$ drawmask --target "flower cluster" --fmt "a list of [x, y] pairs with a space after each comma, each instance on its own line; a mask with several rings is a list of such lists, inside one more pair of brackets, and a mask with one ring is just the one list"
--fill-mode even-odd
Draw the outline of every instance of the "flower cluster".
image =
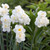
[[40, 27], [47, 26], [48, 23], [49, 25], [49, 21], [46, 16], [47, 15], [45, 11], [39, 11], [38, 13], [38, 17], [36, 18], [35, 25], [37, 25], [40, 29]]
[[[11, 22], [14, 24], [16, 22], [20, 24], [24, 24], [25, 25], [30, 23], [30, 18], [29, 17], [21, 7], [20, 5], [15, 7], [15, 8], [12, 12], [11, 18], [9, 15], [9, 8], [8, 10], [9, 6], [8, 4], [2, 4], [2, 7], [0, 7], [0, 13], [2, 25], [3, 32], [7, 32], [5, 31], [10, 32], [11, 28]], [[19, 42], [25, 41], [25, 30], [22, 25], [15, 25], [15, 28], [13, 30], [16, 34], [16, 42], [21, 43]]]
[[21, 7], [20, 4], [18, 7], [17, 5], [13, 11], [12, 10], [11, 20], [13, 24], [16, 22], [21, 23], [19, 24], [24, 24], [25, 25], [30, 23], [30, 18], [29, 17]]
[[10, 15], [4, 15], [2, 18], [1, 16], [2, 26], [4, 33], [5, 31], [10, 32], [10, 28], [11, 20], [9, 16]]
[[9, 9], [9, 5], [7, 4], [2, 4], [2, 7], [0, 7], [0, 16], [8, 15], [9, 13], [8, 14], [9, 10], [8, 7]]
[[[14, 23], [19, 23], [19, 25], [16, 24], [14, 29], [13, 30], [15, 34], [16, 32], [16, 42], [21, 43], [19, 42], [25, 41], [25, 34], [26, 30], [23, 28], [22, 24], [27, 25], [29, 25], [30, 21], [31, 21], [29, 17], [25, 12], [20, 5], [15, 7], [15, 8], [16, 9], [12, 10], [12, 14], [10, 18], [9, 13], [9, 8], [8, 10], [9, 6], [8, 4], [2, 4], [2, 7], [0, 7], [0, 14], [1, 18], [2, 26], [3, 31], [5, 32], [7, 32], [5, 31], [10, 32], [11, 28], [11, 21], [14, 25]], [[36, 18], [35, 25], [39, 27], [39, 28], [43, 26], [48, 26], [46, 25], [50, 22], [49, 21], [46, 16], [47, 15], [45, 11], [39, 11], [38, 13], [38, 17]], [[13, 27], [13, 26], [12, 25], [12, 27]]]
[[16, 34], [16, 40], [19, 44], [21, 41], [25, 41], [25, 30], [22, 25], [15, 25], [15, 28], [13, 30]]
[[10, 32], [10, 28], [11, 20], [8, 14], [9, 10], [8, 11], [9, 5], [7, 4], [2, 4], [2, 9], [0, 6], [1, 11], [0, 9], [0, 16], [3, 16], [1, 18], [3, 31], [6, 32], [4, 31]]

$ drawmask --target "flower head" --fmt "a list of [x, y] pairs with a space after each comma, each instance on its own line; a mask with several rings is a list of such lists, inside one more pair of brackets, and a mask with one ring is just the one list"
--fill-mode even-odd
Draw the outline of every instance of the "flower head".
[[10, 32], [10, 25], [4, 24], [2, 26], [4, 32], [7, 32], [5, 31]]
[[37, 17], [35, 23], [35, 25], [39, 27], [39, 28], [45, 26], [47, 26], [49, 23], [49, 19], [48, 21], [47, 17], [42, 17], [44, 18]]
[[13, 30], [15, 33], [22, 32], [26, 33], [25, 32], [25, 30], [22, 25], [15, 25], [15, 28]]
[[9, 15], [5, 15], [2, 17], [1, 18], [2, 23], [8, 24], [11, 23], [11, 19], [10, 19]]
[[9, 13], [8, 14], [9, 10], [8, 9], [0, 8], [1, 9], [0, 14], [0, 16], [8, 15]]
[[9, 7], [9, 5], [7, 4], [2, 4], [2, 7], [8, 9]]
[[44, 11], [39, 11], [38, 14], [37, 19], [36, 17], [35, 25], [39, 27], [39, 28], [45, 26], [47, 26], [49, 23], [49, 21], [46, 16], [46, 12]]
[[21, 43], [19, 42], [25, 41], [25, 34], [22, 32], [18, 33], [16, 33], [16, 42]]
[[19, 42], [25, 41], [25, 30], [22, 25], [15, 25], [15, 28], [13, 30], [16, 34], [16, 42], [21, 43]]
[[4, 32], [7, 32], [5, 31], [10, 32], [10, 30], [11, 20], [9, 16], [10, 15], [6, 15], [2, 17], [1, 16], [2, 27]]
[[38, 16], [43, 17], [45, 17], [47, 15], [45, 11], [39, 11], [38, 14]]
[[[13, 23], [18, 22], [18, 23], [26, 25], [26, 24], [29, 25], [30, 23], [30, 18], [29, 17], [21, 7], [20, 4], [18, 7], [17, 5], [13, 11], [12, 10], [12, 14], [13, 16], [14, 14], [15, 18], [14, 20], [12, 15], [12, 24]], [[13, 22], [13, 21], [14, 21], [15, 22]]]
[[11, 21], [14, 25], [15, 22], [18, 22], [19, 16], [20, 15], [13, 15], [12, 13], [11, 17]]

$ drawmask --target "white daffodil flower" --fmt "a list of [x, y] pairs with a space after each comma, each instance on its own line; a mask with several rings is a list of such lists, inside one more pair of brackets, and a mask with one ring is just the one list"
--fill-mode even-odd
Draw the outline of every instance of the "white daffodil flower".
[[2, 17], [1, 18], [2, 26], [4, 33], [5, 31], [10, 32], [10, 30], [11, 20], [9, 16], [10, 15], [6, 15]]
[[39, 11], [38, 14], [38, 16], [43, 17], [45, 17], [47, 15], [45, 11]]
[[4, 32], [7, 32], [5, 31], [10, 32], [10, 25], [4, 24], [2, 26]]
[[25, 13], [21, 14], [21, 16], [19, 18], [19, 23], [26, 25], [27, 23], [29, 25], [30, 24], [30, 20], [29, 16]]
[[12, 30], [16, 33], [21, 32], [25, 32], [25, 30], [22, 25], [15, 25], [15, 28]]
[[17, 13], [19, 12], [22, 13], [20, 12], [24, 13], [25, 12], [20, 5], [19, 5], [15, 7]]
[[11, 19], [10, 19], [9, 15], [5, 15], [2, 17], [1, 18], [2, 23], [9, 24], [11, 23]]
[[44, 18], [37, 17], [35, 23], [35, 25], [39, 27], [39, 28], [45, 26], [47, 26], [49, 23], [49, 19], [48, 21], [47, 17], [42, 17]]
[[8, 14], [9, 10], [8, 9], [0, 8], [1, 9], [0, 14], [0, 16], [8, 15], [9, 13]]
[[19, 19], [20, 14], [19, 16], [18, 14], [14, 15], [12, 13], [11, 18], [11, 20], [14, 25], [15, 21], [17, 23]]
[[2, 7], [8, 9], [9, 7], [9, 5], [7, 4], [2, 4]]
[[22, 25], [15, 25], [15, 28], [13, 30], [16, 34], [16, 42], [21, 43], [19, 42], [25, 41], [25, 30]]
[[21, 8], [20, 4], [19, 6], [16, 6], [14, 10], [11, 12], [14, 14], [19, 14], [19, 15], [23, 13], [25, 13], [25, 11]]
[[19, 42], [25, 41], [25, 33], [21, 32], [17, 33], [16, 34], [16, 42], [21, 43]]
[[[12, 10], [12, 15], [14, 15], [16, 19], [11, 19], [13, 20], [12, 21], [13, 23], [17, 22], [19, 22], [21, 24], [27, 25], [25, 24], [29, 25], [31, 20], [30, 19], [29, 17], [21, 7], [20, 4], [18, 7], [17, 5], [13, 11]], [[12, 18], [13, 18], [13, 17], [12, 16]], [[14, 22], [13, 21], [14, 20]]]

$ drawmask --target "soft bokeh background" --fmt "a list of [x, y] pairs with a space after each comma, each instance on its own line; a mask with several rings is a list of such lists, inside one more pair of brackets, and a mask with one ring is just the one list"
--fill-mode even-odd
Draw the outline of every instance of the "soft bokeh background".
[[12, 9], [13, 8], [15, 7], [13, 6], [19, 5], [23, 5], [21, 6], [27, 5], [34, 2], [36, 3], [41, 0], [0, 0], [0, 5], [3, 3], [8, 3]]
[[10, 8], [13, 8], [18, 5], [22, 5], [24, 7], [27, 5], [34, 3], [38, 4], [38, 2], [43, 2], [48, 1], [50, 0], [0, 0], [0, 5], [3, 3], [8, 3], [10, 6]]

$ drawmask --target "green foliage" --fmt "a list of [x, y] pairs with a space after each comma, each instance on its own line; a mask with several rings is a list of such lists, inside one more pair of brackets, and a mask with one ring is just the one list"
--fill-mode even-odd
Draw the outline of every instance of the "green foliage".
[[[35, 26], [34, 22], [35, 22], [35, 20], [37, 16], [37, 13], [39, 10], [42, 10], [47, 12], [47, 17], [50, 17], [50, 13], [48, 13], [48, 11], [50, 11], [50, 6], [47, 5], [50, 3], [50, 0], [45, 0], [46, 2], [43, 2], [41, 3], [41, 2], [38, 2], [38, 4], [37, 3], [33, 3], [33, 2], [36, 2], [37, 0], [36, 1], [35, 0], [33, 1], [33, 0], [30, 1], [30, 0], [26, 0], [24, 1], [24, 0], [18, 0], [16, 1], [16, 0], [7, 0], [7, 1], [4, 0], [4, 1], [2, 0], [2, 3], [5, 3], [6, 2], [7, 3], [9, 4], [12, 9], [10, 9], [9, 13], [10, 13], [10, 17], [12, 13], [12, 10], [13, 10], [14, 6], [16, 6], [16, 5], [21, 5], [24, 6], [25, 4], [28, 4], [26, 7], [27, 8], [30, 9], [30, 11], [26, 11], [27, 14], [27, 13], [31, 20], [30, 25], [26, 25], [26, 26], [23, 25], [26, 30], [26, 41], [19, 44], [15, 42], [15, 33], [11, 30], [11, 32], [10, 33], [4, 32], [1, 31], [2, 29], [1, 27], [2, 26], [0, 22], [0, 46], [1, 46], [1, 50], [4, 50], [4, 46], [6, 45], [4, 44], [4, 39], [6, 41], [7, 50], [11, 50], [12, 49], [12, 50], [50, 50], [49, 42], [50, 43], [50, 25], [47, 26], [47, 27], [38, 28], [37, 26]], [[31, 2], [32, 4], [28, 4], [29, 2]], [[4, 37], [6, 37], [5, 39]], [[14, 26], [15, 24], [13, 25]], [[32, 10], [34, 10], [32, 11]], [[4, 2], [5, 1], [5, 2]], [[0, 3], [1, 4], [1, 3]], [[4, 36], [4, 37], [3, 37]]]
[[0, 0], [0, 6], [2, 3], [6, 3], [9, 4], [11, 9], [13, 9], [15, 6], [20, 5], [24, 6], [24, 5], [28, 3], [28, 1], [27, 0], [23, 1], [25, 0]]
[[50, 0], [44, 0], [47, 2], [50, 4]]

